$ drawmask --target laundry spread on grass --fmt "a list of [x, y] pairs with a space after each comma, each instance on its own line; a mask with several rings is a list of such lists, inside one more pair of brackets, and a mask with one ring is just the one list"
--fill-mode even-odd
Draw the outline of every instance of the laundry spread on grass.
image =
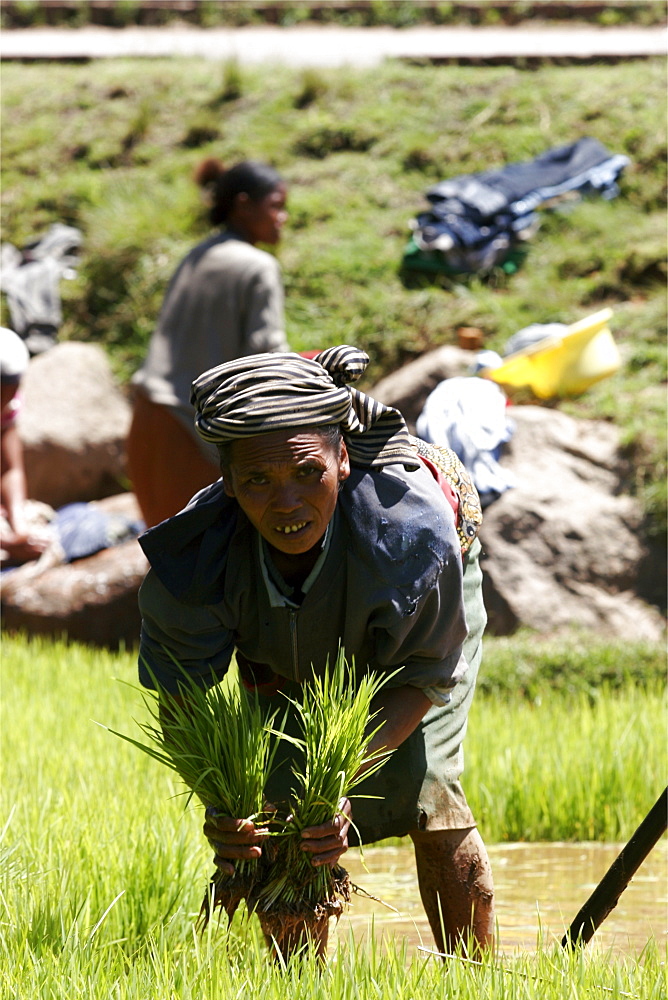
[[554, 207], [578, 197], [596, 195], [608, 200], [619, 194], [618, 180], [623, 170], [631, 161], [624, 155], [611, 153], [593, 137], [584, 137], [571, 144], [549, 149], [531, 161], [511, 163], [499, 169], [457, 176], [441, 181], [424, 192], [430, 208], [418, 214], [411, 224], [412, 234], [403, 256], [403, 271], [451, 275], [463, 275], [490, 271], [497, 267], [511, 274], [520, 267], [527, 252], [527, 243], [539, 228], [538, 210]]
[[53, 223], [45, 234], [19, 249], [10, 243], [3, 243], [0, 247], [0, 290], [6, 294], [12, 328], [24, 341], [32, 357], [54, 346], [62, 321], [60, 286], [61, 278], [74, 278], [79, 261], [78, 254], [82, 241], [82, 233], [77, 228], [60, 223]]
[[428, 442], [446, 442], [470, 472], [484, 508], [516, 484], [514, 476], [499, 464], [504, 445], [512, 438], [513, 426], [507, 415], [507, 398], [499, 386], [483, 378], [473, 377], [454, 377], [442, 381], [430, 394], [417, 421], [416, 429], [419, 436]]
[[[73, 502], [54, 510], [48, 504], [30, 499], [24, 503], [24, 516], [31, 535], [39, 535], [46, 543], [45, 550], [41, 557], [33, 562], [33, 575], [53, 566], [81, 559], [136, 537], [146, 529], [143, 521], [114, 512], [101, 509], [93, 502]], [[3, 573], [13, 571], [17, 565], [8, 556], [7, 552], [0, 547], [0, 569]], [[0, 529], [4, 532], [11, 532], [4, 513], [0, 513]]]

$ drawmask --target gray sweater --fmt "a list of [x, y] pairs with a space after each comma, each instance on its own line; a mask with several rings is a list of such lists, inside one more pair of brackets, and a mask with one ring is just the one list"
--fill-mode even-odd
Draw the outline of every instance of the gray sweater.
[[151, 338], [145, 363], [132, 379], [154, 403], [172, 407], [194, 436], [193, 409], [190, 404], [191, 383], [198, 376], [216, 365], [249, 354], [289, 350], [284, 331], [283, 294], [279, 264], [272, 255], [245, 242], [229, 231], [214, 235], [192, 249], [178, 267], [169, 284], [156, 329]]

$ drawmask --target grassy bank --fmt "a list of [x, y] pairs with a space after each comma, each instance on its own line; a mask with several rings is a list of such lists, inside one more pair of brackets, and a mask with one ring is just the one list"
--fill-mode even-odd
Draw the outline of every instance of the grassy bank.
[[[613, 67], [548, 67], [529, 73], [512, 68], [412, 67], [391, 63], [371, 71], [261, 69], [199, 61], [118, 59], [85, 65], [4, 65], [3, 72], [2, 210], [4, 239], [21, 244], [56, 219], [80, 225], [85, 235], [83, 265], [76, 281], [63, 283], [66, 319], [63, 335], [104, 342], [122, 372], [129, 374], [141, 361], [166, 282], [181, 254], [208, 230], [203, 204], [191, 180], [192, 169], [207, 154], [229, 162], [246, 155], [273, 161], [290, 181], [290, 219], [280, 253], [286, 280], [289, 334], [298, 349], [335, 344], [342, 336], [372, 351], [375, 378], [426, 348], [452, 340], [458, 325], [479, 325], [489, 347], [500, 347], [509, 335], [528, 322], [569, 321], [607, 305], [616, 309], [616, 332], [627, 350], [630, 371], [659, 376], [664, 315], [665, 67], [662, 62], [632, 62]], [[608, 203], [599, 199], [544, 216], [521, 273], [485, 283], [475, 280], [443, 288], [405, 289], [397, 275], [411, 214], [422, 208], [425, 187], [445, 177], [490, 168], [532, 156], [587, 133], [615, 152], [630, 155], [632, 163], [623, 176], [621, 197]]]
[[[194, 936], [193, 924], [210, 864], [210, 851], [201, 834], [201, 811], [170, 797], [181, 790], [165, 769], [98, 726], [96, 721], [128, 733], [142, 713], [138, 693], [120, 681], [135, 682], [134, 655], [114, 655], [81, 647], [6, 637], [3, 642], [2, 795], [2, 934], [0, 938], [0, 992], [12, 998], [109, 997], [132, 1000], [148, 997], [217, 998], [262, 990], [265, 997], [322, 997], [433, 996], [529, 998], [584, 996], [598, 984], [653, 1000], [662, 996], [664, 970], [651, 946], [638, 962], [585, 957], [572, 962], [557, 950], [513, 960], [508, 974], [489, 962], [481, 969], [452, 962], [445, 971], [435, 962], [407, 956], [398, 940], [388, 957], [344, 943], [336, 961], [321, 975], [308, 962], [285, 973], [268, 966], [256, 927], [237, 927], [230, 940], [213, 923], [203, 940]], [[602, 688], [596, 701], [544, 680], [544, 701], [496, 686], [475, 703], [467, 743], [466, 786], [487, 842], [509, 839], [627, 839], [656, 797], [665, 778], [665, 707], [661, 649], [646, 650], [645, 678], [616, 690]], [[611, 650], [600, 644], [590, 648], [589, 678]], [[500, 643], [490, 641], [487, 659], [493, 676]], [[635, 647], [619, 647], [619, 655], [631, 661]], [[561, 647], [566, 671], [574, 646]], [[537, 643], [534, 658], [540, 665], [543, 646]]]
[[[62, 283], [65, 319], [61, 337], [100, 342], [108, 350], [120, 379], [125, 382], [143, 358], [169, 276], [184, 252], [208, 231], [204, 208], [190, 177], [195, 165], [210, 154], [229, 162], [248, 156], [275, 163], [290, 183], [290, 218], [280, 254], [286, 285], [288, 335], [296, 350], [347, 342], [362, 346], [372, 357], [366, 385], [430, 348], [455, 341], [458, 326], [479, 326], [489, 348], [500, 349], [511, 334], [532, 322], [572, 322], [607, 305], [614, 309], [612, 328], [624, 356], [623, 371], [563, 407], [573, 414], [614, 420], [621, 426], [635, 467], [628, 486], [642, 495], [655, 531], [665, 530], [666, 424], [665, 282], [666, 68], [662, 60], [623, 63], [615, 66], [518, 68], [421, 67], [390, 63], [373, 70], [294, 70], [174, 59], [116, 60], [80, 65], [3, 65], [2, 238], [21, 246], [56, 220], [78, 225], [84, 232], [83, 262], [75, 280]], [[438, 179], [524, 160], [585, 135], [595, 136], [613, 153], [626, 153], [632, 161], [622, 177], [621, 196], [610, 202], [597, 199], [542, 215], [543, 224], [519, 273], [404, 287], [398, 273], [411, 216], [424, 207], [423, 192]]]

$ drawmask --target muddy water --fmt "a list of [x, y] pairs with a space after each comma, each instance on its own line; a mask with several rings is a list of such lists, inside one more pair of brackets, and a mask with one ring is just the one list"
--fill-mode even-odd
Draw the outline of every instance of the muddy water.
[[[489, 849], [496, 887], [496, 907], [500, 949], [506, 953], [536, 948], [539, 938], [547, 945], [559, 940], [624, 845], [547, 843], [491, 845]], [[390, 909], [378, 903], [355, 894], [347, 914], [342, 917], [333, 938], [342, 940], [352, 928], [356, 941], [364, 941], [373, 926], [376, 940], [382, 936], [405, 937], [411, 949], [419, 945], [432, 948], [433, 940], [420, 902], [411, 843], [404, 846], [367, 849], [365, 853], [366, 872], [361, 864], [358, 851], [351, 851], [345, 859], [352, 881], [394, 908]], [[605, 920], [586, 948], [637, 956], [652, 936], [663, 948], [668, 935], [668, 842], [664, 839], [652, 851], [620, 898], [618, 905]]]

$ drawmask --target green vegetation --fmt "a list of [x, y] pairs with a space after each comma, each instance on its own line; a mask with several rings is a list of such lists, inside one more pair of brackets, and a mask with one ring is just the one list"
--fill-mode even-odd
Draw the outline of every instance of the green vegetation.
[[[187, 803], [194, 795], [206, 806], [216, 806], [224, 816], [243, 817], [261, 823], [265, 821], [264, 787], [273, 765], [275, 742], [272, 733], [276, 712], [268, 716], [257, 702], [243, 696], [239, 685], [217, 684], [207, 691], [193, 682], [184, 671], [181, 696], [178, 700], [163, 691], [155, 692], [140, 690], [150, 721], [138, 724], [147, 743], [123, 733], [115, 733], [176, 773], [187, 787]], [[162, 722], [169, 721], [169, 739], [165, 738]]]
[[[399, 939], [387, 950], [343, 941], [337, 958], [319, 973], [314, 962], [297, 962], [286, 971], [268, 962], [259, 927], [236, 917], [229, 937], [212, 921], [201, 938], [193, 932], [210, 861], [210, 849], [201, 833], [202, 809], [183, 809], [182, 783], [158, 764], [94, 723], [127, 732], [133, 715], [142, 723], [149, 714], [138, 714], [136, 690], [121, 681], [135, 682], [135, 654], [114, 654], [41, 640], [6, 637], [3, 641], [2, 787], [0, 989], [3, 996], [70, 1000], [73, 996], [143, 1000], [147, 997], [211, 1000], [261, 991], [270, 1000], [291, 996], [309, 998], [442, 997], [538, 1000], [560, 1000], [565, 996], [599, 996], [596, 985], [651, 1000], [665, 997], [665, 968], [651, 943], [637, 961], [591, 952], [572, 958], [546, 944], [538, 954], [503, 959], [503, 966], [486, 958], [482, 968], [452, 961], [446, 965], [407, 952]], [[602, 691], [595, 702], [559, 686], [545, 685], [543, 703], [497, 687], [475, 701], [467, 739], [466, 786], [488, 842], [518, 837], [626, 839], [652, 805], [666, 777], [664, 680]], [[511, 653], [507, 640], [489, 640], [485, 659], [492, 674]], [[587, 673], [593, 684], [599, 662], [609, 660], [611, 645], [591, 645]], [[582, 647], [563, 642], [564, 670], [577, 666]], [[657, 674], [664, 651], [645, 649], [648, 677]], [[534, 661], [553, 657], [553, 650], [536, 641]], [[635, 648], [618, 645], [618, 658], [632, 661]]]
[[607, 642], [601, 635], [593, 637], [588, 631], [572, 631], [565, 635], [538, 638], [529, 629], [519, 631], [511, 637], [486, 637], [484, 641], [484, 666], [478, 679], [478, 692], [491, 697], [520, 697], [537, 706], [557, 694], [567, 698], [583, 695], [594, 705], [603, 694], [631, 687], [644, 689], [666, 681], [666, 653], [657, 643], [612, 640]]
[[468, 24], [484, 26], [512, 25], [533, 19], [551, 22], [575, 19], [607, 27], [627, 24], [648, 25], [662, 23], [665, 17], [663, 5], [655, 0], [614, 0], [605, 4], [566, 0], [546, 5], [544, 0], [533, 3], [515, 0], [373, 0], [215, 0], [192, 0], [175, 4], [170, 0], [145, 4], [137, 0], [97, 0], [93, 7], [87, 0], [49, 0], [47, 7], [41, 0], [3, 0], [2, 27], [30, 27], [44, 24], [78, 27], [91, 23], [120, 27], [135, 25], [161, 25], [182, 21], [203, 27], [224, 26], [237, 27], [267, 23], [288, 27], [307, 22], [372, 27], [384, 25], [403, 28], [426, 23], [435, 25]]
[[[474, 326], [483, 330], [486, 348], [500, 349], [511, 334], [532, 322], [573, 322], [608, 305], [615, 310], [611, 326], [623, 354], [623, 370], [562, 407], [576, 415], [614, 420], [621, 426], [632, 466], [628, 486], [642, 496], [653, 533], [666, 533], [666, 298], [665, 294], [666, 66], [662, 60], [583, 67], [544, 66], [538, 69], [412, 66], [390, 62], [372, 70], [295, 70], [173, 59], [117, 60], [82, 65], [3, 65], [2, 219], [4, 239], [21, 246], [56, 220], [76, 224], [84, 233], [83, 261], [76, 279], [62, 284], [65, 319], [61, 337], [99, 342], [108, 350], [120, 379], [126, 381], [142, 360], [170, 274], [181, 256], [209, 230], [191, 172], [205, 156], [216, 155], [229, 163], [246, 156], [272, 161], [290, 182], [290, 217], [280, 253], [286, 286], [288, 335], [297, 350], [350, 342], [370, 352], [369, 383], [431, 348], [455, 341], [458, 326]], [[541, 215], [542, 223], [519, 273], [404, 287], [398, 273], [412, 215], [424, 207], [424, 190], [437, 180], [525, 159], [590, 134], [612, 151], [630, 156], [617, 200], [594, 199]]]
[[[493, 831], [491, 838], [516, 841], [622, 839], [635, 814], [639, 822], [665, 786], [666, 761], [665, 746], [666, 705], [663, 682], [640, 690], [630, 686], [615, 694], [604, 687], [594, 705], [585, 694], [546, 698], [538, 704], [516, 704], [500, 699], [479, 698], [473, 705], [469, 722], [471, 739], [466, 744], [466, 786], [471, 806], [483, 830]], [[512, 728], [518, 738], [508, 738]]]
[[[243, 818], [260, 826], [268, 826], [271, 816], [266, 810], [265, 787], [272, 770], [277, 744], [272, 730], [279, 709], [270, 714], [264, 711], [257, 702], [245, 697], [238, 684], [217, 684], [207, 691], [199, 686], [184, 672], [180, 699], [175, 699], [164, 692], [143, 692], [142, 697], [150, 721], [139, 723], [145, 742], [124, 733], [115, 733], [176, 773], [186, 785], [188, 803], [194, 795], [207, 807], [215, 807], [224, 816]], [[258, 875], [258, 862], [239, 860], [232, 876], [215, 873], [212, 880], [216, 906], [222, 907], [231, 919], [240, 902], [253, 891]], [[208, 920], [210, 913], [210, 898], [207, 890], [202, 907], [203, 916]], [[168, 737], [163, 724], [169, 719]]]

